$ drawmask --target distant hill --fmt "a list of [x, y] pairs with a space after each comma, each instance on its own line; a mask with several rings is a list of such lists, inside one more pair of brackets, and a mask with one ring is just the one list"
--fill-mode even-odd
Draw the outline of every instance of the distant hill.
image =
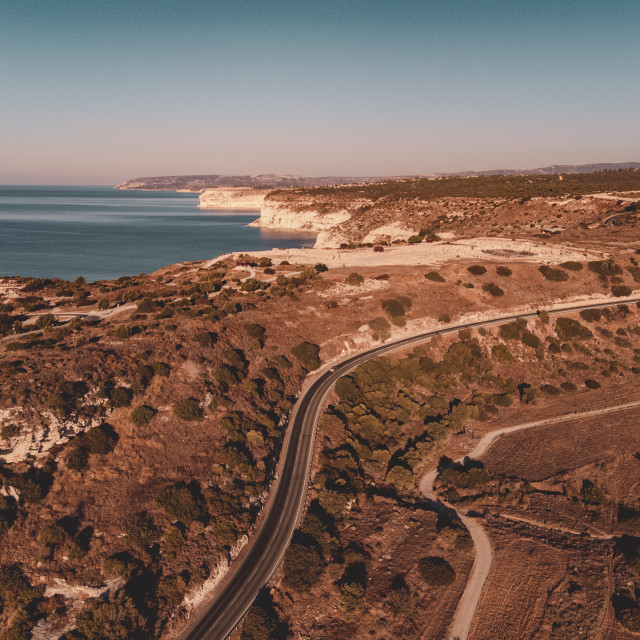
[[224, 175], [220, 174], [175, 176], [143, 177], [127, 180], [114, 188], [123, 190], [159, 190], [176, 191], [180, 190], [195, 191], [212, 188], [248, 187], [252, 188], [271, 189], [291, 187], [315, 187], [370, 183], [393, 179], [449, 177], [453, 176], [470, 177], [486, 175], [538, 175], [590, 173], [605, 170], [632, 169], [640, 169], [640, 162], [627, 162], [625, 163], [597, 163], [581, 165], [554, 165], [533, 169], [507, 169], [450, 173], [417, 174], [404, 176], [343, 177], [336, 176], [318, 177], [304, 177], [296, 175], [263, 174], [251, 175]]
[[125, 181], [114, 188], [124, 190], [169, 190], [174, 191], [181, 190], [198, 191], [210, 188], [222, 188], [245, 187], [267, 189], [294, 187], [313, 187], [375, 182], [391, 179], [391, 176], [364, 177], [319, 177], [313, 178], [294, 175], [261, 174], [255, 175], [226, 175], [214, 174], [207, 175], [168, 176], [156, 177], [143, 177]]

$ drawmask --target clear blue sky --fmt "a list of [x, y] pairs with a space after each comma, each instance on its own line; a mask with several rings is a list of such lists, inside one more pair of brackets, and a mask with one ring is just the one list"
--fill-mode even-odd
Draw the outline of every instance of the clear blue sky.
[[306, 175], [395, 175], [474, 169], [534, 167], [558, 163], [640, 161], [640, 2], [636, 0], [366, 0], [152, 0], [0, 0], [0, 183], [110, 184], [135, 176], [204, 173], [294, 173]]

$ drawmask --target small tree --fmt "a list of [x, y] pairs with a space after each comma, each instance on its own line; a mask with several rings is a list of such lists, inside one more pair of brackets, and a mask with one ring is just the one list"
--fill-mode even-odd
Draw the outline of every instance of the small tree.
[[353, 272], [347, 277], [345, 281], [347, 285], [354, 286], [358, 286], [362, 285], [364, 281], [364, 277], [360, 274], [356, 272]]
[[198, 402], [195, 398], [191, 397], [181, 400], [174, 404], [173, 410], [175, 415], [181, 420], [188, 421], [200, 420], [202, 417], [202, 410]]
[[320, 367], [322, 363], [319, 356], [320, 346], [305, 341], [295, 346], [291, 350], [291, 352], [308, 371], [312, 371]]

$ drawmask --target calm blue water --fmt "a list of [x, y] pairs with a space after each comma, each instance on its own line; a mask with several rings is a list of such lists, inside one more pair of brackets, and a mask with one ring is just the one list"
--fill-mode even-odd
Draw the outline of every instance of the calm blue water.
[[237, 212], [219, 213], [197, 209], [198, 194], [159, 192], [117, 191], [110, 187], [0, 186], [0, 276], [12, 275], [74, 279], [80, 275], [90, 281], [151, 272], [163, 266], [177, 262], [211, 258], [230, 251], [254, 251], [280, 247], [312, 246], [314, 241], [309, 235], [264, 230], [245, 226], [257, 217], [257, 212]]

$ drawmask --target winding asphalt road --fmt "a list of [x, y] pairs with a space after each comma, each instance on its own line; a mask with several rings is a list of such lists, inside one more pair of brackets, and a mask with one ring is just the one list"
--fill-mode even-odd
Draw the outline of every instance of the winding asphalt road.
[[[500, 316], [493, 319], [461, 324], [412, 336], [373, 348], [322, 369], [309, 379], [291, 416], [277, 474], [262, 514], [248, 544], [235, 561], [217, 588], [214, 598], [205, 609], [194, 616], [179, 638], [183, 640], [222, 640], [228, 637], [243, 618], [260, 590], [269, 581], [280, 565], [292, 535], [300, 520], [304, 509], [317, 423], [327, 394], [337, 380], [368, 360], [427, 340], [437, 335], [453, 333], [463, 329], [508, 323], [520, 318], [531, 319], [537, 317], [537, 312]], [[592, 303], [557, 306], [547, 310], [552, 314], [640, 302], [640, 297], [619, 299], [615, 298]]]

